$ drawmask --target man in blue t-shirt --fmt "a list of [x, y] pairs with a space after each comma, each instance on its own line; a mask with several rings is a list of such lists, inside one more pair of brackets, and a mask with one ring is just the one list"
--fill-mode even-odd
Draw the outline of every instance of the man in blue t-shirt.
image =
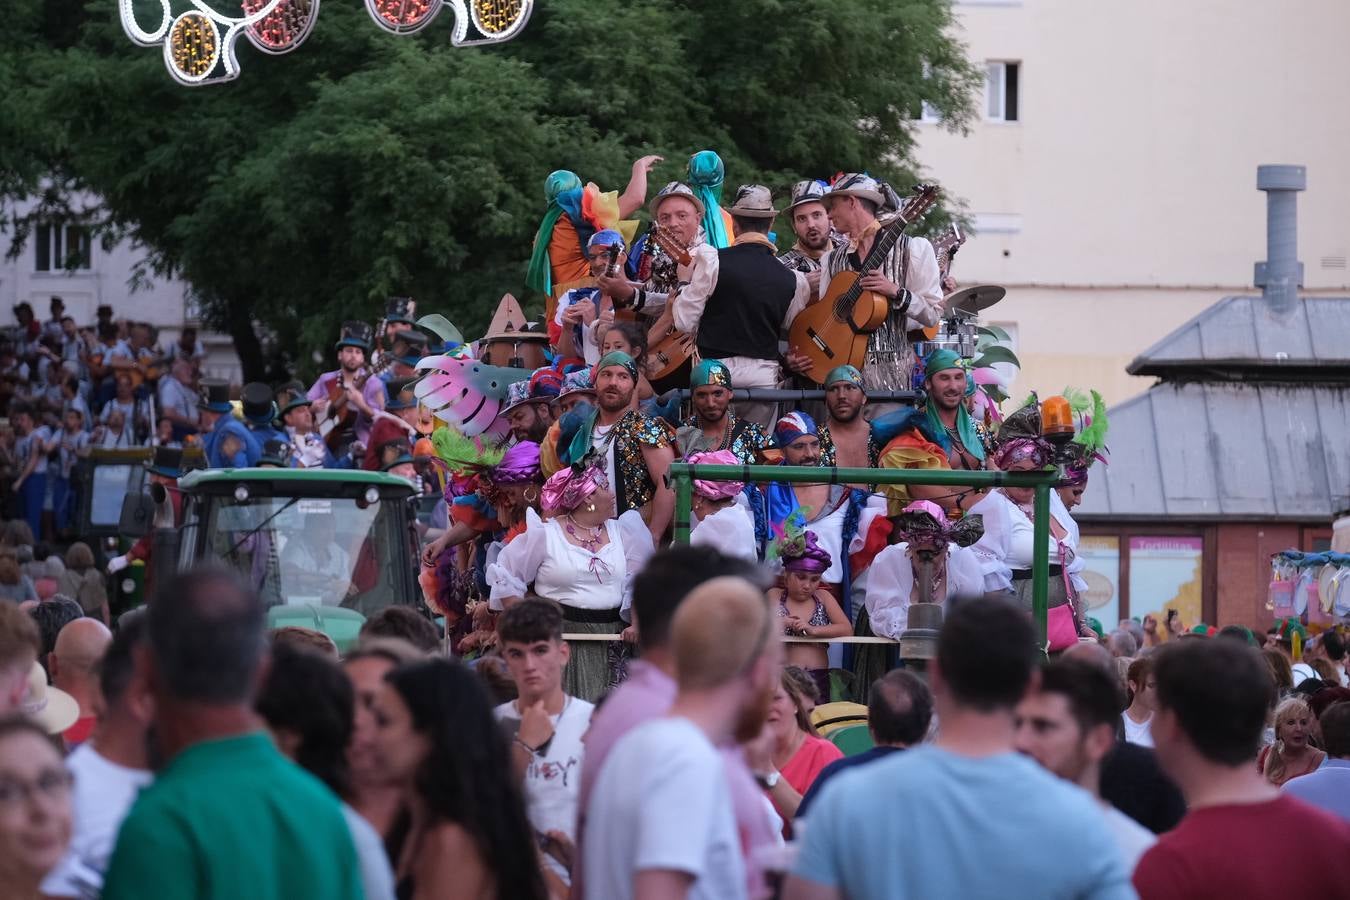
[[1002, 600], [974, 600], [951, 610], [941, 632], [930, 678], [941, 730], [935, 744], [914, 748], [841, 774], [814, 801], [801, 850], [785, 893], [786, 900], [958, 897], [969, 900], [1015, 897], [1060, 898], [1134, 898], [1127, 870], [1090, 794], [1061, 780], [1013, 751], [1013, 710], [1030, 685], [1039, 657], [1032, 624], [1027, 614]]

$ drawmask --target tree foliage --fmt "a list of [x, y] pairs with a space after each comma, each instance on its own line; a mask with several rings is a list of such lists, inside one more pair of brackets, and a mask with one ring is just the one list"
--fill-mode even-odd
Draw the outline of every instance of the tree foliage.
[[295, 366], [313, 372], [343, 317], [376, 318], [384, 296], [408, 293], [476, 335], [504, 291], [523, 296], [523, 270], [543, 206], [541, 181], [552, 168], [570, 168], [607, 189], [623, 189], [632, 160], [647, 152], [665, 156], [651, 187], [680, 176], [691, 152], [712, 147], [726, 160], [729, 185], [758, 179], [781, 190], [796, 179], [864, 169], [902, 185], [913, 176], [911, 113], [927, 101], [955, 128], [967, 121], [978, 76], [950, 35], [951, 14], [947, 0], [543, 0], [519, 39], [496, 48], [456, 49], [449, 45], [450, 11], [415, 38], [390, 36], [376, 28], [356, 0], [328, 0], [308, 41], [294, 53], [270, 58], [239, 42], [242, 77], [231, 83], [187, 89], [170, 80], [158, 51], [134, 46], [122, 35], [112, 0], [14, 0], [11, 26], [0, 42], [0, 193], [11, 198], [47, 186], [50, 204], [83, 189], [104, 200], [94, 224], [107, 236], [134, 236], [146, 249], [150, 269], [182, 275], [198, 290], [209, 322], [233, 335], [249, 378]]

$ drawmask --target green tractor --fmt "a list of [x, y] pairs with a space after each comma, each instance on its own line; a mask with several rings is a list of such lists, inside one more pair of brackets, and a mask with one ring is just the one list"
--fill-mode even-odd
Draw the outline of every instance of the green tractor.
[[[181, 529], [155, 528], [152, 561], [157, 578], [165, 567], [181, 570], [212, 560], [232, 567], [261, 596], [267, 608], [269, 627], [302, 626], [326, 632], [343, 652], [354, 643], [365, 618], [393, 604], [421, 608], [422, 600], [417, 581], [419, 552], [414, 485], [404, 478], [358, 470], [256, 468], [200, 470], [186, 473], [178, 482], [182, 495]], [[123, 521], [153, 522], [155, 509], [170, 501], [156, 484], [148, 494], [127, 498], [139, 511], [123, 510]]]

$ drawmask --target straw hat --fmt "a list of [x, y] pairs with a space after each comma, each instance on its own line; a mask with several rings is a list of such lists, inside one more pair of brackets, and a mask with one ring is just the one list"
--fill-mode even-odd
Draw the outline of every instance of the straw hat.
[[41, 664], [35, 660], [29, 672], [28, 687], [22, 706], [23, 713], [34, 720], [49, 734], [60, 734], [72, 726], [78, 720], [80, 713], [78, 702], [67, 692], [48, 685], [46, 673]]

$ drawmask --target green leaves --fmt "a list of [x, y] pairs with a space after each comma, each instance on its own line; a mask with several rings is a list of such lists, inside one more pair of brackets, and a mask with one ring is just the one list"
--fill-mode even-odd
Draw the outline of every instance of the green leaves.
[[[682, 175], [691, 152], [715, 148], [726, 162], [729, 185], [759, 180], [782, 192], [795, 179], [863, 168], [903, 186], [912, 182], [910, 110], [927, 100], [955, 127], [969, 116], [977, 73], [950, 37], [951, 9], [945, 0], [542, 0], [521, 38], [497, 48], [451, 49], [449, 7], [427, 30], [412, 38], [387, 35], [372, 24], [358, 0], [324, 5], [309, 41], [294, 53], [269, 58], [240, 41], [241, 78], [228, 84], [189, 89], [173, 83], [156, 48], [136, 47], [122, 35], [112, 0], [13, 0], [12, 26], [0, 41], [0, 198], [34, 192], [45, 177], [101, 197], [107, 206], [96, 225], [110, 235], [126, 229], [146, 247], [148, 269], [184, 275], [200, 295], [210, 324], [234, 334], [247, 367], [319, 369], [343, 317], [375, 320], [387, 295], [412, 295], [423, 313], [440, 313], [471, 337], [480, 334], [501, 294], [510, 290], [537, 308], [543, 298], [525, 296], [523, 271], [543, 208], [542, 179], [554, 168], [570, 168], [607, 190], [623, 190], [633, 160], [651, 151], [667, 157], [650, 178], [649, 192]], [[257, 333], [264, 345], [243, 347]]]

